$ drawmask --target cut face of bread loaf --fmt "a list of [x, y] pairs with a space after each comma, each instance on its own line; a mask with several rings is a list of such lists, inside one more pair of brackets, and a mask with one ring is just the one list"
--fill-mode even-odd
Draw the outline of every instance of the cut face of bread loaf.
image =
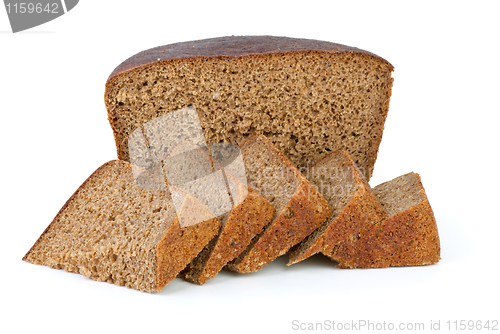
[[339, 259], [333, 252], [325, 254], [339, 261], [339, 268], [378, 268], [396, 266], [409, 266], [426, 265], [436, 263], [440, 260], [440, 242], [435, 218], [419, 176], [417, 173], [409, 173], [374, 187], [373, 192], [387, 214], [388, 218], [378, 223], [368, 227], [360, 233], [359, 239], [353, 243], [345, 242], [341, 250], [337, 249], [337, 253], [342, 252], [349, 255]]
[[316, 187], [329, 203], [334, 211], [327, 221], [293, 249], [290, 253], [289, 265], [299, 262], [319, 252], [324, 252], [337, 261], [343, 262], [345, 257], [350, 255], [344, 252], [344, 243], [351, 244], [358, 240], [362, 231], [386, 218], [386, 213], [373, 193], [368, 183], [346, 151], [335, 151], [325, 157], [309, 168], [303, 173], [310, 182]]
[[119, 159], [129, 160], [129, 147], [134, 140], [128, 138], [142, 125], [160, 116], [191, 105], [196, 107], [206, 140], [210, 143], [226, 142], [239, 145], [248, 136], [255, 133], [265, 135], [299, 168], [307, 167], [332, 151], [342, 148], [350, 154], [367, 179], [371, 177], [382, 135], [392, 88], [392, 65], [385, 60], [369, 52], [346, 46], [322, 41], [268, 36], [233, 36], [167, 45], [144, 51], [126, 60], [113, 71], [106, 84], [105, 101], [108, 112], [108, 118], [114, 133]]
[[[159, 291], [181, 271], [203, 248], [216, 234], [221, 224], [214, 218], [181, 228], [172, 200], [162, 179], [157, 180], [146, 172], [123, 161], [115, 160], [105, 164], [95, 171], [70, 198], [24, 258], [25, 261], [81, 274], [97, 281], [103, 281], [148, 292]], [[190, 196], [185, 196], [184, 201], [177, 212], [186, 221], [192, 219], [193, 211], [197, 215], [213, 216], [200, 202]]]
[[330, 215], [332, 210], [325, 199], [321, 195], [277, 148], [264, 135], [254, 135], [243, 142], [240, 146], [248, 179], [248, 185], [264, 196], [274, 205], [276, 212], [271, 222], [260, 235], [255, 237], [245, 251], [233, 261], [228, 264], [228, 268], [234, 271], [245, 273], [258, 270], [286, 252], [293, 246], [299, 242], [321, 225]]

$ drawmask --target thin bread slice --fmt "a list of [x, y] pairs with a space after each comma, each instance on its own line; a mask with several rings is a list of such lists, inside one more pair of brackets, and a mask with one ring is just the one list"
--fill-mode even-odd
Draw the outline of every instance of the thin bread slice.
[[[177, 145], [170, 154], [176, 154], [165, 159], [165, 168], [171, 171], [167, 175], [167, 179], [180, 180], [185, 174], [183, 170], [178, 171], [178, 167], [167, 168], [169, 162], [180, 161], [175, 156], [182, 158], [183, 164], [187, 166], [192, 179], [212, 173], [216, 171], [222, 173], [227, 187], [226, 191], [230, 198], [233, 205], [231, 210], [218, 216], [222, 224], [219, 232], [190, 263], [178, 276], [195, 284], [202, 285], [218, 274], [227, 263], [239, 255], [250, 243], [253, 238], [262, 231], [265, 226], [269, 223], [274, 214], [275, 209], [267, 199], [254, 190], [247, 187], [246, 182], [243, 182], [231, 173], [231, 168], [223, 168], [227, 164], [219, 165], [220, 159], [212, 159], [206, 152], [192, 144], [184, 142]], [[227, 149], [223, 150], [219, 149], [218, 153], [230, 152]]]
[[271, 222], [260, 235], [258, 235], [241, 255], [227, 265], [229, 269], [237, 272], [246, 273], [258, 270], [286, 252], [293, 246], [302, 240], [322, 224], [330, 215], [332, 210], [329, 204], [318, 191], [276, 147], [264, 135], [253, 135], [245, 140], [240, 146], [242, 153], [248, 179], [249, 186], [255, 189], [269, 200], [276, 207], [276, 212]]
[[374, 224], [386, 218], [385, 212], [372, 191], [368, 183], [352, 159], [346, 151], [337, 150], [331, 153], [302, 172], [306, 177], [320, 192], [330, 205], [333, 211], [329, 219], [291, 251], [288, 265], [297, 263], [319, 252], [327, 252], [333, 258], [339, 261], [346, 257], [342, 251], [344, 243], [351, 243], [357, 240], [361, 231]]
[[[190, 282], [202, 285], [212, 278], [216, 276], [228, 262], [234, 259], [243, 252], [250, 243], [269, 223], [274, 215], [275, 209], [267, 199], [251, 188], [248, 188], [246, 198], [238, 201], [241, 203], [231, 210], [231, 212], [219, 217], [222, 223], [222, 227], [219, 233], [187, 267], [179, 276]], [[240, 185], [244, 186], [241, 182]]]
[[158, 181], [154, 177], [149, 177], [147, 172], [124, 161], [113, 160], [98, 168], [80, 187], [65, 204], [50, 224], [23, 259], [28, 262], [81, 274], [97, 281], [103, 281], [147, 292], [158, 292], [169, 282], [191, 261], [216, 234], [220, 225], [215, 217], [199, 223], [180, 228], [179, 219], [189, 221], [201, 215], [211, 216], [210, 212], [193, 197], [187, 195], [177, 215], [169, 193], [162, 180]]
[[[388, 218], [368, 228], [360, 234], [359, 240], [353, 244], [345, 243], [342, 251], [349, 255], [339, 261], [339, 268], [380, 268], [394, 266], [409, 266], [426, 265], [436, 263], [440, 260], [440, 243], [438, 231], [434, 215], [424, 189], [419, 174], [411, 172], [377, 186], [372, 190], [383, 208], [387, 212]], [[327, 255], [337, 260], [333, 253]]]

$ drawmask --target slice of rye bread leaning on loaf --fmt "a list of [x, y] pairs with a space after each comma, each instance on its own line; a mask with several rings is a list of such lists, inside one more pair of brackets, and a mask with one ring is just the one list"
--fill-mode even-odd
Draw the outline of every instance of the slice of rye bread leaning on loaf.
[[129, 136], [142, 125], [160, 116], [191, 105], [196, 107], [207, 143], [225, 142], [239, 145], [245, 137], [253, 133], [264, 134], [299, 168], [305, 168], [337, 148], [347, 150], [367, 179], [371, 177], [387, 115], [393, 80], [391, 76], [393, 65], [373, 53], [339, 44], [314, 40], [267, 36], [230, 36], [161, 46], [141, 52], [124, 61], [110, 75], [106, 85], [105, 100], [109, 121], [113, 130], [119, 159], [129, 161]]
[[359, 238], [359, 234], [368, 227], [386, 218], [386, 214], [378, 200], [371, 190], [370, 186], [347, 152], [338, 150], [331, 153], [307, 169], [303, 173], [308, 180], [316, 187], [329, 203], [333, 210], [332, 214], [324, 224], [295, 247], [290, 253], [289, 265], [299, 262], [319, 252], [327, 253], [333, 258], [340, 261], [345, 257], [343, 244], [353, 242]]
[[[202, 285], [215, 276], [230, 261], [237, 257], [263, 229], [271, 220], [275, 211], [273, 205], [263, 196], [231, 174], [231, 168], [225, 168], [222, 173], [226, 182], [227, 192], [229, 193], [232, 206], [231, 210], [218, 216], [221, 226], [219, 232], [189, 264], [178, 276], [190, 282]], [[198, 146], [185, 142], [181, 142], [169, 152], [164, 162], [164, 167], [167, 179], [198, 198], [202, 198], [209, 203], [217, 200], [217, 198], [210, 199], [205, 195], [212, 190], [202, 186], [193, 191], [188, 187], [184, 188], [183, 184], [197, 180], [202, 180], [217, 171], [221, 171], [223, 167], [214, 162], [208, 154]], [[199, 194], [200, 190], [206, 194]]]
[[[335, 249], [336, 253], [324, 253], [328, 256], [338, 261], [341, 268], [379, 268], [395, 266], [411, 266], [426, 265], [436, 263], [440, 260], [440, 243], [438, 231], [434, 215], [424, 189], [419, 174], [411, 172], [381, 184], [373, 188], [373, 192], [387, 214], [388, 218], [366, 228], [355, 242], [346, 242], [341, 245], [343, 249]], [[347, 255], [341, 258], [336, 255], [340, 253]]]
[[103, 281], [147, 292], [158, 292], [181, 271], [203, 248], [218, 232], [221, 223], [215, 218], [211, 218], [199, 223], [181, 227], [178, 221], [188, 222], [201, 217], [213, 217], [212, 213], [195, 198], [186, 195], [177, 213], [162, 178], [157, 179], [146, 171], [121, 160], [115, 160], [107, 163], [96, 170], [80, 187], [66, 203], [23, 259], [32, 263], [82, 274], [96, 281]]
[[264, 135], [254, 135], [244, 140], [240, 146], [248, 179], [249, 186], [255, 189], [272, 203], [277, 210], [271, 222], [260, 235], [254, 238], [246, 250], [234, 260], [227, 265], [229, 269], [237, 272], [246, 273], [258, 270], [286, 252], [293, 246], [302, 240], [322, 224], [330, 215], [332, 211], [328, 203], [318, 191], [278, 149]]

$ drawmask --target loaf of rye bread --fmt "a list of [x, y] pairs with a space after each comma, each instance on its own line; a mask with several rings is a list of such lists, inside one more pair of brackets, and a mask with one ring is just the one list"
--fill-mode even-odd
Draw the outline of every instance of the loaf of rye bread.
[[177, 214], [163, 179], [157, 180], [147, 172], [122, 161], [115, 160], [107, 163], [96, 170], [80, 187], [66, 203], [23, 259], [28, 262], [82, 274], [96, 281], [103, 281], [148, 292], [158, 292], [170, 281], [191, 261], [218, 232], [220, 224], [216, 218], [208, 219], [200, 223], [181, 227], [178, 221], [182, 218], [184, 222], [197, 219], [201, 216], [214, 217], [201, 203], [191, 196], [186, 196]]
[[328, 252], [324, 250], [324, 254], [339, 262], [339, 268], [377, 268], [397, 266], [411, 266], [426, 265], [436, 263], [440, 260], [440, 243], [438, 231], [434, 215], [421, 181], [420, 176], [416, 173], [408, 173], [373, 188], [373, 192], [387, 214], [387, 218], [375, 224], [367, 225], [354, 240], [347, 239]]
[[229, 263], [227, 267], [231, 270], [243, 273], [253, 272], [260, 269], [280, 256], [285, 254], [290, 248], [301, 241], [323, 223], [330, 215], [332, 211], [328, 203], [318, 191], [295, 167], [285, 155], [281, 152], [264, 135], [253, 135], [242, 142], [240, 147], [244, 162], [249, 186], [256, 190], [270, 201], [276, 209], [275, 214], [270, 224], [259, 235], [255, 237], [247, 248], [234, 260]]
[[345, 257], [350, 255], [343, 252], [343, 243], [352, 243], [358, 239], [362, 231], [386, 218], [386, 214], [381, 205], [372, 191], [370, 186], [346, 151], [335, 151], [320, 160], [303, 172], [306, 177], [320, 192], [327, 200], [333, 210], [332, 214], [327, 221], [293, 249], [290, 253], [289, 265], [299, 262], [319, 252], [323, 252], [341, 263]]
[[142, 125], [160, 116], [191, 105], [196, 107], [204, 133], [208, 143], [226, 142], [239, 145], [248, 134], [264, 134], [299, 168], [306, 167], [336, 149], [347, 150], [367, 179], [371, 177], [383, 131], [392, 89], [392, 64], [374, 54], [355, 48], [323, 41], [269, 36], [230, 36], [161, 46], [141, 52], [127, 59], [112, 72], [106, 84], [105, 101], [109, 121], [113, 130], [119, 159], [129, 161], [129, 136]]

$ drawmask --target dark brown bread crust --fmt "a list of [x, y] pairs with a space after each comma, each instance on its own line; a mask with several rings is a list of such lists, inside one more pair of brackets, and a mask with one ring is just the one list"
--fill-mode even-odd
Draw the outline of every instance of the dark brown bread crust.
[[315, 51], [328, 53], [347, 52], [353, 52], [376, 58], [389, 64], [392, 72], [393, 68], [389, 62], [370, 52], [353, 47], [324, 41], [283, 37], [267, 36], [228, 36], [226, 37], [214, 38], [194, 41], [177, 43], [158, 47], [143, 51], [129, 58], [120, 64], [110, 75], [108, 80], [129, 70], [160, 61], [165, 62], [181, 58], [202, 58], [207, 57], [214, 58], [254, 56], [271, 53], [280, 54], [292, 52], [311, 52]]
[[359, 239], [366, 236], [363, 232], [373, 227], [374, 223], [378, 223], [384, 219], [386, 215], [370, 188], [364, 188], [357, 192], [352, 200], [337, 218], [335, 223], [330, 226], [332, 227], [325, 235], [325, 241], [321, 250], [322, 253], [339, 262], [339, 267], [344, 268], [354, 265], [355, 267], [358, 261], [363, 259], [353, 259], [352, 254], [365, 253], [357, 248], [363, 248], [363, 241], [358, 243]]
[[[353, 245], [343, 243], [342, 248], [335, 249], [337, 254], [341, 253], [345, 254], [339, 263], [339, 268], [380, 268], [398, 266], [414, 266], [434, 264], [440, 260], [440, 242], [435, 220], [429, 202], [426, 200], [419, 204], [385, 220], [362, 234], [360, 241], [353, 250]], [[330, 253], [324, 253], [334, 259], [339, 259]]]
[[[164, 235], [158, 246], [157, 251], [158, 263], [157, 292], [161, 291], [163, 287], [176, 277], [179, 273], [203, 248], [219, 231], [220, 224], [216, 218], [215, 218], [187, 227], [181, 228], [177, 220]], [[187, 239], [191, 243], [186, 243]]]

